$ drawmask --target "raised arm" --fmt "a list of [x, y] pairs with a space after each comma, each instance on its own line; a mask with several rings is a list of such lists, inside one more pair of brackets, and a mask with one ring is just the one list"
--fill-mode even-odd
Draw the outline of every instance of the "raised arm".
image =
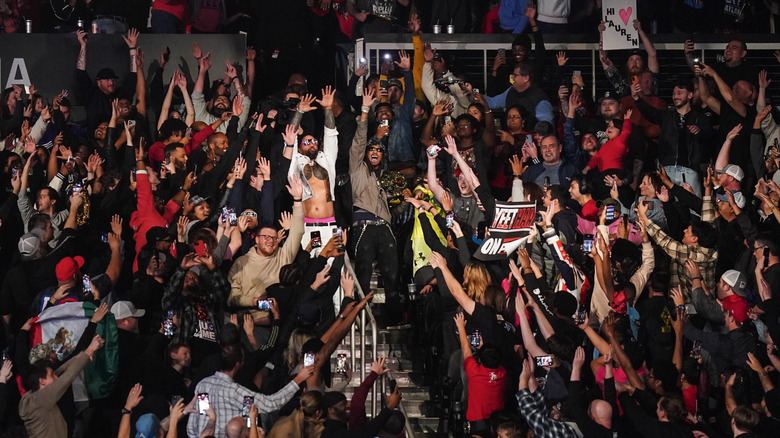
[[642, 28], [641, 23], [637, 18], [633, 22], [634, 29], [638, 32], [640, 38], [648, 57], [647, 64], [648, 70], [656, 74], [660, 73], [659, 72], [659, 64], [656, 50], [652, 42]]
[[[718, 88], [723, 98], [740, 116], [745, 117], [747, 114], [747, 110], [744, 104], [736, 98], [728, 84], [724, 81], [714, 69], [706, 65], [703, 64], [702, 73], [703, 75], [712, 77], [715, 81]], [[700, 89], [700, 96], [701, 94], [701, 87]]]
[[157, 130], [159, 131], [162, 125], [168, 118], [174, 90], [177, 84], [177, 80], [181, 73], [177, 69], [174, 73], [163, 101], [159, 116], [158, 117]]
[[456, 279], [448, 268], [445, 259], [438, 252], [433, 252], [430, 258], [431, 267], [435, 269], [439, 268], [441, 271], [447, 287], [452, 295], [465, 312], [471, 315], [474, 310], [476, 305], [475, 301], [466, 294], [460, 282]]
[[136, 79], [136, 96], [137, 100], [136, 104], [136, 108], [139, 114], [146, 117], [147, 109], [146, 100], [147, 86], [143, 66], [144, 68], [144, 58], [143, 53], [140, 47], [137, 47], [135, 51], [136, 55], [134, 59], [137, 72]]
[[457, 313], [455, 317], [453, 318], [458, 331], [458, 337], [461, 348], [462, 354], [464, 360], [472, 356], [471, 349], [466, 331], [466, 323], [464, 315], [461, 313]]
[[730, 151], [733, 141], [739, 134], [742, 129], [742, 125], [739, 124], [733, 128], [727, 135], [717, 157], [715, 165], [716, 170], [720, 170], [729, 164], [729, 159]]
[[438, 156], [438, 152], [432, 155], [426, 150], [426, 155], [428, 159], [428, 166], [427, 171], [428, 183], [429, 187], [433, 194], [436, 199], [441, 203], [446, 191], [437, 181], [436, 168], [436, 159]]
[[698, 78], [698, 88], [700, 99], [711, 109], [717, 114], [720, 115], [721, 113], [721, 105], [720, 101], [711, 94], [707, 85], [707, 82], [702, 74], [702, 70], [697, 66], [695, 68], [695, 73]]
[[247, 81], [246, 86], [244, 91], [247, 96], [251, 98], [253, 90], [255, 79], [255, 75], [256, 71], [255, 67], [256, 51], [253, 46], [249, 46], [246, 51], [247, 71]]

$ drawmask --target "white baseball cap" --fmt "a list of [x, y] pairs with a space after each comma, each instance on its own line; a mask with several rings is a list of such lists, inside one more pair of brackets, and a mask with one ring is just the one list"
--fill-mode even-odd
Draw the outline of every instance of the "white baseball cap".
[[146, 313], [144, 309], [137, 309], [132, 302], [128, 301], [117, 301], [111, 308], [111, 312], [117, 320], [124, 319], [132, 316], [137, 318], [142, 316]]

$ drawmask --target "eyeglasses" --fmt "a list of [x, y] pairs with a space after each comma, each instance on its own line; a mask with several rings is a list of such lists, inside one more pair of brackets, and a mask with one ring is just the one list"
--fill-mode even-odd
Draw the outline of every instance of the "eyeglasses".
[[522, 116], [518, 115], [513, 115], [511, 116], [507, 116], [508, 121], [509, 120], [522, 119]]
[[303, 146], [307, 146], [311, 144], [313, 144], [316, 146], [320, 145], [319, 144], [319, 142], [317, 139], [311, 138], [309, 139], [303, 140], [301, 144]]
[[278, 236], [266, 235], [259, 235], [256, 237], [260, 238], [273, 241], [278, 241]]
[[240, 216], [246, 216], [254, 218], [257, 218], [257, 213], [252, 211], [245, 211], [240, 214]]

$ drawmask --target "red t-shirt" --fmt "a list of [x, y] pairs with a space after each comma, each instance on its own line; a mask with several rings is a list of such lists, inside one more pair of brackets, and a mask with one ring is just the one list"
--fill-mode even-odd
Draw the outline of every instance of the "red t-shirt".
[[506, 370], [500, 366], [496, 369], [492, 369], [484, 367], [477, 363], [475, 359], [470, 356], [464, 362], [464, 369], [466, 372], [468, 384], [468, 405], [466, 415], [467, 421], [477, 421], [489, 418], [492, 413], [504, 409], [504, 393], [506, 385]]
[[624, 165], [623, 160], [628, 151], [628, 138], [631, 133], [631, 123], [624, 120], [623, 126], [619, 135], [613, 139], [606, 142], [591, 159], [586, 166], [592, 169], [596, 169], [600, 172], [611, 169], [624, 169]]
[[692, 385], [687, 388], [682, 389], [682, 393], [687, 411], [692, 415], [696, 417], [697, 411], [697, 404], [698, 386]]

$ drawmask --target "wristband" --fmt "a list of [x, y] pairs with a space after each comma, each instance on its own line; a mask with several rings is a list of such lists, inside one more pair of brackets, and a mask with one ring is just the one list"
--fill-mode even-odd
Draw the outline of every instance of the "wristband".
[[513, 177], [516, 178], [520, 178], [523, 176], [519, 174], [513, 174]]
[[129, 50], [131, 51], [133, 50], [137, 50], [137, 47], [133, 46], [134, 47], [129, 47], [128, 51]]
[[293, 201], [296, 202], [302, 202], [302, 198], [294, 198]]
[[124, 415], [128, 415], [132, 413], [132, 411], [125, 408], [124, 408], [121, 410], [121, 414]]
[[696, 276], [698, 277], [693, 277], [692, 280], [698, 280], [703, 281], [703, 277], [701, 276]]
[[370, 107], [366, 106], [361, 106], [361, 111], [364, 113], [369, 113], [370, 111]]

